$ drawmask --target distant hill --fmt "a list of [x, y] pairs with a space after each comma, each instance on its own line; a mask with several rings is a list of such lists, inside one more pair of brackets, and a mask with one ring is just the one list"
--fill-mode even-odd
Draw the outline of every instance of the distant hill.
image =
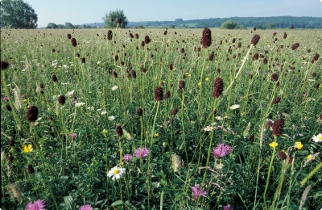
[[[188, 20], [184, 20], [179, 18], [173, 21], [151, 21], [129, 22], [126, 28], [185, 28], [189, 28], [220, 27], [222, 23], [229, 20], [233, 20], [238, 24], [239, 28], [244, 28], [255, 27], [259, 29], [282, 28], [288, 28], [292, 26], [296, 28], [315, 29], [322, 29], [322, 17], [304, 17], [282, 16], [277, 16], [273, 17], [241, 17], [219, 18], [200, 19]], [[80, 25], [81, 28], [86, 27], [96, 28], [100, 28], [104, 27], [104, 23], [91, 23], [89, 24], [84, 24]]]

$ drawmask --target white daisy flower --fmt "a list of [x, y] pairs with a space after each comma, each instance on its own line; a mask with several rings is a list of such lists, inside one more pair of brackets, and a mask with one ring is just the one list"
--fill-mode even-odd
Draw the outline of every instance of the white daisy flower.
[[112, 87], [112, 91], [114, 91], [118, 89], [118, 85], [117, 87], [116, 85]]
[[240, 105], [239, 104], [235, 104], [231, 106], [230, 109], [233, 110], [240, 108]]
[[215, 119], [219, 121], [223, 120], [223, 117], [219, 116], [216, 116]]
[[102, 110], [101, 115], [103, 115], [107, 114], [107, 111], [103, 111]]
[[315, 136], [315, 135], [312, 137], [313, 141], [317, 143], [321, 143], [322, 141], [322, 133], [319, 133], [319, 134]]
[[70, 96], [74, 94], [74, 90], [73, 90], [71, 91], [70, 91], [65, 94], [66, 96]]
[[116, 166], [111, 169], [110, 170], [107, 175], [108, 177], [112, 178], [113, 182], [115, 179], [119, 179], [126, 170], [125, 168], [121, 168], [121, 167]]
[[113, 121], [115, 118], [115, 116], [110, 116], [109, 115], [108, 120]]
[[79, 107], [85, 105], [85, 103], [83, 102], [78, 102], [80, 103], [75, 103], [75, 107]]
[[211, 126], [206, 126], [204, 129], [204, 131], [209, 132], [214, 130], [215, 128]]

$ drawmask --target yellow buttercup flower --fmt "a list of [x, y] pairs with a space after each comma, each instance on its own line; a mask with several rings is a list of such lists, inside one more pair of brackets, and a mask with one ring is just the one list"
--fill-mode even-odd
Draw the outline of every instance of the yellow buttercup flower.
[[303, 148], [304, 145], [300, 142], [295, 142], [294, 147], [299, 150]]
[[158, 132], [157, 134], [156, 132], [154, 135], [155, 138], [158, 138], [159, 136]]
[[313, 158], [313, 157], [310, 153], [306, 158], [308, 160], [314, 159]]
[[207, 77], [206, 76], [205, 81], [209, 81], [209, 78]]
[[272, 142], [268, 145], [272, 148], [274, 148], [278, 146], [278, 143], [276, 142]]
[[26, 144], [28, 145], [24, 145], [23, 150], [26, 154], [27, 153], [34, 151], [33, 150], [32, 144]]

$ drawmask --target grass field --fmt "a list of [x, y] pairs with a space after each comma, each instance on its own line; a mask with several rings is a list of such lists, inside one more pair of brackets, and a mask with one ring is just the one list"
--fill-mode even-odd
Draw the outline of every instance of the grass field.
[[[5, 210], [14, 209], [25, 209], [33, 205], [45, 205], [46, 209], [233, 209], [322, 209], [322, 153], [322, 90], [322, 30], [229, 30], [211, 29], [211, 46], [202, 46], [203, 29], [113, 29], [110, 37], [107, 29], [51, 30], [27, 30], [1, 29], [1, 208]], [[255, 34], [261, 36], [257, 44], [252, 41]]]

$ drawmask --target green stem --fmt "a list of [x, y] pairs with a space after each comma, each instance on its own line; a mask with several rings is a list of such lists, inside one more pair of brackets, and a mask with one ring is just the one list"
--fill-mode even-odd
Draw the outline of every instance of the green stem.
[[[276, 152], [276, 148], [274, 146], [273, 151], [271, 158], [270, 163], [268, 170], [268, 174], [267, 175], [265, 188], [263, 196], [264, 201], [264, 205], [266, 205], [266, 196], [267, 192], [270, 179], [271, 171], [272, 167]], [[274, 135], [274, 141], [276, 144], [277, 138], [277, 136]]]

